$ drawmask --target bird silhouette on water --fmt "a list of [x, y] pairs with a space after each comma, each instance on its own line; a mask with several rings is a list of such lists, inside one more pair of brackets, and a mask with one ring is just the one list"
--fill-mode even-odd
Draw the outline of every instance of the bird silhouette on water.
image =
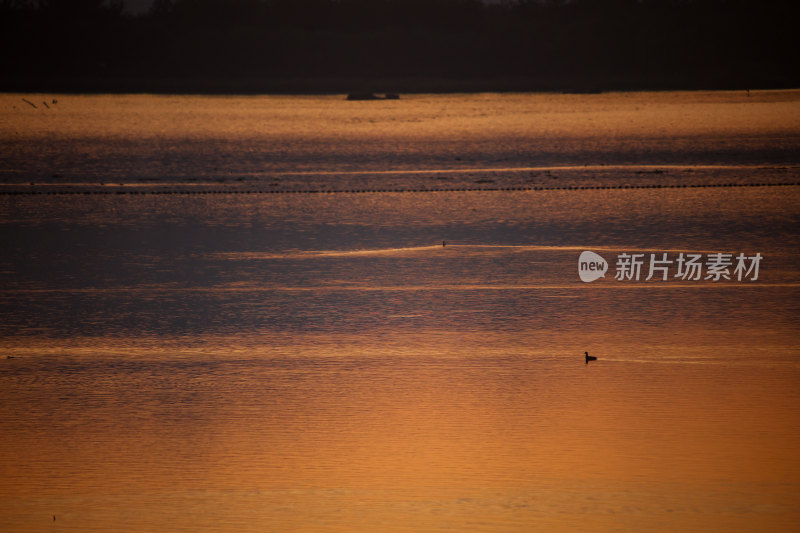
[[589, 361], [593, 361], [597, 360], [597, 357], [588, 355], [588, 352], [585, 352], [585, 361], [587, 365]]

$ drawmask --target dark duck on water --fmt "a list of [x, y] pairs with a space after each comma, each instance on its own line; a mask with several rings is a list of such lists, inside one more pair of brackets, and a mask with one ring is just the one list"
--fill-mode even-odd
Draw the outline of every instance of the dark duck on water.
[[593, 361], [597, 360], [597, 357], [588, 355], [588, 352], [585, 352], [585, 361], [587, 365], [589, 361]]

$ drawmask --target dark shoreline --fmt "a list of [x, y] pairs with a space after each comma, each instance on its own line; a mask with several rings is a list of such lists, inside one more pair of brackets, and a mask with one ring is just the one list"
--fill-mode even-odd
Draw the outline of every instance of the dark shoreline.
[[287, 94], [292, 95], [345, 94], [353, 91], [383, 93], [390, 92], [404, 94], [508, 92], [530, 92], [582, 94], [593, 94], [607, 92], [735, 90], [775, 90], [800, 88], [800, 79], [763, 79], [749, 84], [739, 79], [710, 77], [703, 79], [674, 77], [661, 79], [640, 78], [636, 79], [575, 79], [571, 80], [521, 77], [474, 79], [406, 77], [377, 79], [347, 78], [189, 78], [83, 77], [68, 78], [12, 77], [0, 82], [0, 93], [124, 94], [173, 94], [228, 95]]
[[135, 16], [126, 12], [122, 1], [101, 0], [75, 1], [51, 0], [0, 2], [1, 92], [256, 94], [546, 92], [594, 93], [612, 91], [732, 90], [800, 87], [800, 35], [794, 27], [800, 13], [797, 3], [786, 0], [677, 0], [511, 0], [500, 2], [477, 0], [380, 0], [162, 0], [150, 11]]

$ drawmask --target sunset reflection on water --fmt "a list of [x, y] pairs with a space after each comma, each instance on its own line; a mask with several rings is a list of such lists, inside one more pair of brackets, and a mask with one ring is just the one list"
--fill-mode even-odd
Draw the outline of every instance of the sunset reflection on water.
[[[333, 194], [173, 195], [0, 195], [0, 228], [5, 248], [0, 263], [0, 527], [5, 531], [636, 531], [793, 531], [800, 522], [800, 447], [798, 317], [798, 190], [797, 186], [660, 190], [646, 189]], [[759, 253], [764, 257], [757, 280], [614, 280], [613, 261], [622, 253]], [[578, 255], [591, 249], [612, 263], [605, 278], [585, 284], [577, 277]], [[721, 169], [732, 181], [741, 171]], [[584, 351], [599, 357], [587, 365]]]

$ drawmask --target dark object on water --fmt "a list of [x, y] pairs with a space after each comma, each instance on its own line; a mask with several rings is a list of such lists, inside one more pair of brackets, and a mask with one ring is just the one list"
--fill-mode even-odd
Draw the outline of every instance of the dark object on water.
[[597, 360], [597, 357], [588, 355], [588, 352], [585, 352], [585, 361], [587, 365], [589, 361], [593, 361]]
[[373, 93], [369, 92], [355, 92], [347, 94], [347, 100], [396, 100], [400, 98], [398, 94], [394, 93], [387, 93], [383, 96], [379, 96]]
[[446, 245], [446, 241], [442, 241], [442, 247], [445, 247]]

